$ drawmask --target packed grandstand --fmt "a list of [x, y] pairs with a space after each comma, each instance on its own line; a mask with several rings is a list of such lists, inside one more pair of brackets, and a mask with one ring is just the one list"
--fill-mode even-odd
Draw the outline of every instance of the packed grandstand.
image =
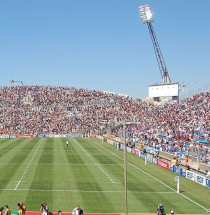
[[102, 134], [109, 133], [117, 138], [123, 135], [122, 127], [118, 126], [121, 122], [132, 122], [127, 128], [126, 133], [129, 142], [135, 146], [139, 142], [162, 151], [173, 153], [177, 153], [184, 157], [188, 155], [187, 149], [190, 144], [200, 148], [200, 154], [202, 161], [210, 165], [209, 150], [209, 136], [210, 138], [209, 125], [210, 113], [209, 111], [210, 91], [195, 95], [182, 101], [157, 105], [149, 101], [131, 98], [125, 95], [119, 95], [107, 92], [67, 87], [37, 86], [18, 86], [14, 87], [0, 87], [0, 136], [32, 135], [37, 136], [45, 135], [68, 134]]

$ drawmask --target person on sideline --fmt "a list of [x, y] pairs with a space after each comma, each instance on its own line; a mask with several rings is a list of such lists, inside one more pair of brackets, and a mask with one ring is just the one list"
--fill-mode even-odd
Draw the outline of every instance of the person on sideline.
[[73, 215], [83, 215], [83, 210], [81, 209], [79, 205], [75, 205], [77, 206], [73, 209], [72, 214]]
[[170, 213], [171, 215], [175, 215], [175, 211], [173, 210], [171, 210]]
[[62, 215], [62, 211], [60, 210], [58, 210], [58, 215]]
[[23, 201], [20, 202], [22, 203], [20, 203], [22, 207], [22, 214], [25, 215], [26, 213], [26, 206], [25, 206]]
[[5, 208], [4, 213], [4, 215], [11, 215], [11, 210], [8, 205], [5, 205], [4, 208]]
[[41, 206], [40, 210], [42, 211], [42, 215], [48, 215], [49, 209], [49, 208], [46, 203], [42, 203], [44, 204], [41, 204]]

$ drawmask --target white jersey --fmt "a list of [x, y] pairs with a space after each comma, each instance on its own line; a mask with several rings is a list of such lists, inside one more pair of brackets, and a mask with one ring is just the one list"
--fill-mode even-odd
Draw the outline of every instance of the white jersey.
[[48, 215], [49, 208], [48, 207], [48, 206], [44, 207], [42, 209], [42, 215]]

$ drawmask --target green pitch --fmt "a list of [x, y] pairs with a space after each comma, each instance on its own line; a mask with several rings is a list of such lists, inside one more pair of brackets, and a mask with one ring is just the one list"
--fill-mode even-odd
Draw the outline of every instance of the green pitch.
[[[41, 203], [46, 202], [49, 206], [51, 211], [57, 211], [59, 208], [65, 212], [69, 212], [74, 208], [76, 204], [80, 204], [85, 213], [124, 213], [125, 204], [123, 155], [123, 151], [117, 151], [115, 147], [107, 143], [101, 143], [101, 140], [96, 139], [74, 138], [69, 138], [69, 147], [65, 146], [67, 138], [55, 138], [53, 139], [0, 139], [0, 206], [8, 204], [12, 210], [16, 210], [18, 202], [24, 201], [28, 211], [39, 211]], [[180, 177], [180, 185], [181, 195], [176, 193], [176, 183], [174, 180], [175, 174], [148, 162], [147, 166], [144, 165], [144, 160], [128, 153], [128, 163], [127, 167], [128, 179], [128, 213], [155, 213], [159, 203], [164, 204], [166, 213], [173, 209], [179, 214], [190, 213], [197, 214], [199, 213], [206, 214], [205, 208], [210, 208], [210, 190], [207, 188], [187, 179]]]

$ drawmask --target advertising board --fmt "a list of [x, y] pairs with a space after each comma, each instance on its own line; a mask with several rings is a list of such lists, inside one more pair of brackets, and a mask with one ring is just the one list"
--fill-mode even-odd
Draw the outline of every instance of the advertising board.
[[11, 136], [8, 137], [10, 138], [16, 138], [16, 136], [15, 135], [11, 135]]
[[109, 139], [107, 139], [107, 142], [113, 145], [113, 141]]
[[206, 187], [210, 188], [210, 179], [207, 179], [206, 177]]
[[140, 151], [137, 149], [135, 149], [133, 154], [139, 157], [140, 155]]
[[150, 163], [151, 162], [155, 164], [157, 164], [157, 158], [152, 156], [152, 155], [147, 154], [147, 155], [145, 153], [141, 152], [140, 153], [139, 157], [143, 158], [144, 160], [146, 155], [147, 157], [147, 159]]
[[146, 152], [153, 154], [158, 154], [158, 150], [154, 149], [150, 147], [147, 147], [146, 150]]
[[169, 163], [166, 162], [159, 159], [157, 159], [157, 165], [165, 169], [169, 170]]
[[33, 138], [33, 135], [21, 135], [19, 134], [15, 137], [18, 138]]
[[156, 164], [157, 164], [157, 158], [152, 156], [153, 155], [147, 155], [147, 159], [148, 161], [153, 163]]
[[181, 176], [185, 177], [185, 173], [183, 169], [184, 168], [182, 168], [178, 166], [173, 165], [170, 169], [171, 169], [171, 171], [180, 175]]
[[187, 178], [200, 184], [204, 186], [206, 186], [206, 177], [203, 176], [188, 170], [186, 170], [186, 178]]
[[140, 157], [144, 159], [145, 159], [145, 153], [141, 152], [140, 153]]

